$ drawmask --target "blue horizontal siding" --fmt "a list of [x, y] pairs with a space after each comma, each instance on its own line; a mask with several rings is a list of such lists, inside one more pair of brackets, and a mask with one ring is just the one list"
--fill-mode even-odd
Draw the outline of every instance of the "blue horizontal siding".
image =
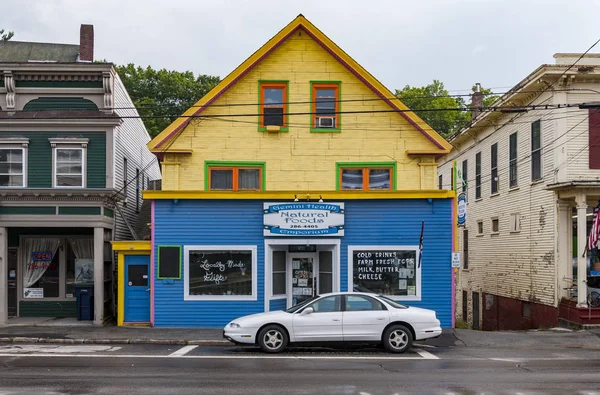
[[275, 300], [270, 300], [269, 305], [269, 311], [285, 310], [287, 301], [286, 299], [277, 299]]
[[[171, 200], [158, 200], [155, 205], [155, 245], [255, 245], [257, 249], [257, 291], [257, 301], [184, 301], [184, 291], [183, 280], [155, 280], [154, 291], [155, 327], [221, 327], [236, 317], [264, 311], [264, 249], [262, 201], [181, 200], [176, 204]], [[348, 287], [348, 245], [419, 245], [421, 221], [425, 221], [424, 243], [422, 267], [422, 300], [405, 304], [436, 310], [443, 327], [451, 327], [452, 296], [451, 291], [451, 252], [452, 234], [451, 199], [416, 199], [408, 200], [345, 201], [345, 235], [341, 241], [340, 290], [345, 291]], [[271, 311], [285, 308], [285, 300], [268, 301]]]

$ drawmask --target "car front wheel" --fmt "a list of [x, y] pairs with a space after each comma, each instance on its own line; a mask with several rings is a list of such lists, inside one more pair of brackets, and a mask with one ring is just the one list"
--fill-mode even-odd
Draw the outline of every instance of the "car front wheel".
[[286, 347], [288, 343], [288, 338], [286, 333], [284, 329], [278, 325], [268, 325], [259, 332], [258, 339], [258, 344], [263, 351], [270, 353], [277, 353], [283, 351]]
[[413, 337], [411, 331], [403, 325], [393, 325], [387, 329], [384, 333], [383, 338], [383, 342], [384, 346], [389, 352], [398, 353], [402, 353], [406, 351], [412, 347]]

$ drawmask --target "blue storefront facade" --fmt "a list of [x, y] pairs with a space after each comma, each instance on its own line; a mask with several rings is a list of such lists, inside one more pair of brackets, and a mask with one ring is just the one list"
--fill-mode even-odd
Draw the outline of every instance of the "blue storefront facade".
[[152, 204], [151, 297], [151, 324], [157, 327], [221, 327], [234, 318], [254, 313], [284, 309], [312, 295], [335, 291], [368, 290], [387, 294], [407, 305], [434, 309], [444, 328], [452, 327], [453, 305], [451, 257], [454, 233], [454, 198], [446, 190], [431, 198], [337, 199], [333, 204], [343, 208], [337, 213], [343, 221], [336, 231], [325, 235], [287, 234], [272, 235], [267, 224], [265, 207], [282, 202], [257, 197], [253, 199], [169, 198], [157, 192]]

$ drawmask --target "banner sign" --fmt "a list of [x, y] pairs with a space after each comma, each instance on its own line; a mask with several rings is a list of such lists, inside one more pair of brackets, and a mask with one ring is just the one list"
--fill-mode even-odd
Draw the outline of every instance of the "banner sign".
[[344, 236], [344, 203], [310, 203], [293, 202], [289, 203], [264, 203], [263, 209], [264, 236]]
[[458, 225], [459, 227], [463, 227], [465, 226], [467, 210], [467, 201], [466, 194], [461, 192], [458, 196]]

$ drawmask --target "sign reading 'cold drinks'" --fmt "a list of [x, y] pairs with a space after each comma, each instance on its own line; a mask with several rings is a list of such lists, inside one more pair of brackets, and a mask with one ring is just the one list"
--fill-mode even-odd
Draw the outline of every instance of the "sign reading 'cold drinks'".
[[264, 225], [264, 236], [344, 236], [344, 203], [309, 203], [293, 202], [291, 203], [264, 203], [263, 211]]

